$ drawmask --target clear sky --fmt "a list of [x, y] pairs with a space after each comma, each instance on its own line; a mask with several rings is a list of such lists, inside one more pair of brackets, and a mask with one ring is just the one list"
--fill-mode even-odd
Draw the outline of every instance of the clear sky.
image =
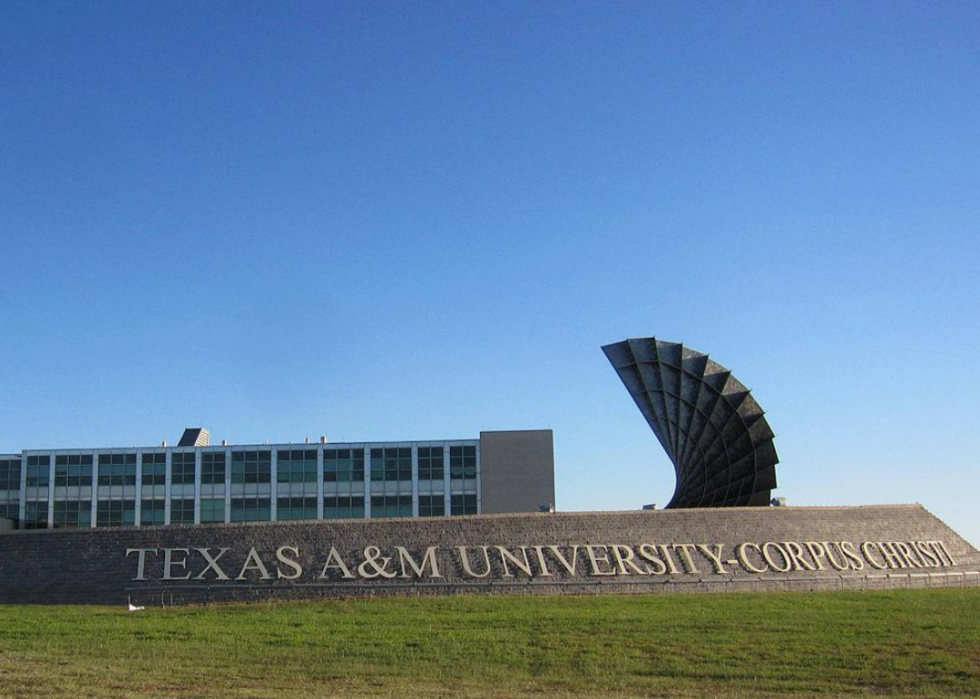
[[980, 3], [696, 3], [223, 3], [0, 2], [0, 449], [154, 445], [196, 424], [234, 442], [464, 438], [488, 429], [553, 428], [560, 510], [627, 508], [668, 500], [674, 484], [670, 464], [599, 347], [627, 337], [655, 335], [709, 353], [752, 389], [778, 436], [780, 494], [792, 504], [921, 503], [980, 545], [980, 373], [976, 369], [980, 332]]

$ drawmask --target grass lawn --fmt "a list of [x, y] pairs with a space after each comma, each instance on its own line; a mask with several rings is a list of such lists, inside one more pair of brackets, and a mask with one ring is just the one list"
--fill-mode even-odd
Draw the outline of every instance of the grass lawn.
[[980, 589], [877, 592], [595, 597], [477, 597], [370, 600], [181, 608], [134, 613], [102, 607], [0, 607], [0, 697], [294, 697], [353, 696], [431, 697], [654, 696], [689, 697], [808, 696], [980, 696]]

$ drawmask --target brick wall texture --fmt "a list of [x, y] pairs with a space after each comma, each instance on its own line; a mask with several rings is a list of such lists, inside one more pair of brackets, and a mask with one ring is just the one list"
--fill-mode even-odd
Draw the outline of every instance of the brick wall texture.
[[574, 594], [866, 589], [979, 585], [980, 553], [920, 505], [852, 507], [779, 507], [625, 512], [491, 515], [447, 518], [205, 525], [178, 527], [3, 532], [0, 536], [0, 603], [164, 605], [255, 600], [426, 594]]

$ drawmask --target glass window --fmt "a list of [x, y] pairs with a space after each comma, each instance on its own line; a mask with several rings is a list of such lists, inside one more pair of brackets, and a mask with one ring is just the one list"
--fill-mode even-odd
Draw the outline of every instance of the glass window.
[[375, 495], [371, 497], [371, 518], [408, 517], [412, 517], [412, 499], [411, 495]]
[[225, 521], [225, 498], [206, 498], [201, 500], [201, 523], [221, 523]]
[[334, 497], [324, 497], [324, 519], [363, 519], [365, 514], [365, 502], [363, 496], [342, 496]]
[[324, 482], [362, 482], [364, 478], [364, 449], [324, 449]]
[[297, 450], [277, 450], [277, 482], [282, 483], [317, 483], [317, 449]]
[[410, 447], [400, 447], [398, 448], [371, 448], [371, 481], [412, 481], [412, 460]]
[[19, 501], [14, 500], [4, 503], [0, 503], [0, 517], [1, 517], [11, 520], [14, 524], [15, 528], [19, 527]]
[[92, 485], [93, 456], [89, 455], [57, 455], [55, 466], [55, 485], [61, 487], [87, 487]]
[[141, 511], [140, 522], [142, 526], [159, 526], [165, 524], [165, 501], [162, 499], [143, 499], [141, 502]]
[[317, 500], [316, 496], [311, 497], [305, 496], [299, 497], [279, 497], [277, 503], [277, 520], [308, 520], [317, 518]]
[[474, 494], [453, 494], [451, 497], [451, 515], [470, 515], [477, 514], [477, 496]]
[[27, 501], [25, 508], [25, 519], [23, 523], [25, 529], [44, 529], [48, 527], [48, 501]]
[[202, 484], [223, 484], [225, 481], [225, 452], [202, 452], [202, 467], [201, 480]]
[[[100, 500], [97, 504], [97, 527], [110, 527], [133, 526], [135, 523], [135, 500]], [[101, 455], [100, 457], [100, 473], [101, 471]]]
[[91, 525], [91, 500], [83, 501], [56, 501], [54, 504], [54, 511], [53, 515], [55, 528], [89, 528]]
[[161, 486], [165, 485], [166, 473], [166, 454], [162, 452], [157, 453], [142, 453], [142, 478], [141, 483], [145, 486]]
[[444, 496], [440, 494], [438, 495], [420, 495], [419, 500], [419, 517], [445, 516], [445, 503]]
[[21, 459], [2, 459], [0, 462], [0, 491], [8, 490], [11, 491], [19, 491], [20, 487], [21, 473]]
[[27, 456], [27, 474], [26, 483], [27, 487], [48, 487], [50, 484], [50, 455], [42, 456]]
[[[98, 486], [121, 486], [136, 485], [136, 453], [118, 453], [116, 454], [98, 454]], [[120, 525], [105, 525], [109, 526], [122, 526]]]
[[232, 498], [231, 522], [257, 521], [271, 521], [271, 509], [270, 498]]
[[171, 453], [171, 480], [172, 484], [193, 485], [195, 481], [195, 465], [196, 457], [195, 453], [177, 452]]
[[444, 479], [444, 456], [443, 447], [418, 447], [419, 476], [419, 480], [434, 480], [439, 481]]
[[69, 456], [63, 455], [57, 455], [55, 458], [55, 487], [64, 487], [68, 485], [68, 464]]
[[451, 479], [455, 480], [472, 479], [476, 478], [476, 446], [454, 446], [450, 448], [450, 465]]
[[194, 524], [194, 498], [187, 499], [171, 499], [171, 506], [170, 521], [172, 525], [182, 524]]
[[232, 483], [271, 483], [271, 451], [262, 451], [258, 452], [232, 452]]

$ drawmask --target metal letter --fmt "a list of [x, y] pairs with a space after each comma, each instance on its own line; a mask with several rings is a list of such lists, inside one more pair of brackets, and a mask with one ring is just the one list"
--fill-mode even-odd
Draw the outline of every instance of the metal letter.
[[522, 553], [523, 558], [523, 562], [519, 559], [510, 551], [502, 546], [496, 546], [501, 558], [502, 565], [505, 577], [514, 577], [508, 566], [508, 559], [519, 569], [523, 571], [527, 576], [532, 576], [531, 568], [527, 556], [525, 547], [519, 547]]
[[463, 546], [458, 546], [461, 562], [464, 572], [468, 577], [481, 578], [487, 577], [491, 571], [491, 567], [488, 552], [488, 547], [484, 546], [478, 547], [482, 549], [486, 565], [486, 571], [481, 574], [477, 574], [472, 570], [466, 550], [467, 547]]
[[[848, 569], [848, 558], [844, 555], [840, 542], [833, 542], [828, 541], [820, 543], [825, 554], [826, 559], [833, 568], [838, 571], [843, 571]], [[833, 546], [836, 545], [841, 552], [841, 559], [839, 562], [833, 553]]]
[[896, 550], [892, 542], [885, 542], [881, 541], [877, 543], [877, 547], [886, 561], [888, 567], [900, 569], [905, 567]]
[[676, 550], [680, 549], [682, 559], [684, 560], [688, 573], [696, 574], [700, 573], [699, 569], [696, 566], [691, 555], [691, 551], [697, 550], [695, 544], [676, 544], [672, 546]]
[[276, 552], [276, 557], [279, 562], [293, 569], [293, 574], [285, 574], [280, 566], [277, 565], [277, 579], [294, 580], [300, 577], [303, 572], [303, 568], [296, 560], [288, 558], [284, 555], [284, 551], [291, 551], [297, 559], [300, 555], [297, 548], [293, 546], [280, 546]]
[[804, 545], [810, 554], [819, 570], [825, 570], [822, 560], [826, 558], [827, 555], [826, 550], [823, 544], [819, 542], [810, 541], [808, 542], [804, 542]]
[[134, 552], [138, 553], [138, 559], [137, 576], [132, 579], [134, 581], [145, 581], [145, 559], [146, 553], [153, 553], [154, 555], [158, 553], [158, 548], [131, 548], [126, 550], [126, 558]]
[[[364, 549], [364, 555], [365, 559], [357, 568], [358, 574], [365, 579], [372, 579], [380, 577], [390, 579], [397, 576], [396, 572], [388, 572], [387, 567], [392, 559], [389, 557], [382, 556], [380, 548], [376, 546], [369, 546]], [[369, 565], [374, 572], [366, 570]]]
[[620, 571], [621, 575], [630, 575], [626, 568], [627, 566], [640, 575], [649, 575], [653, 573], [650, 570], [641, 568], [634, 562], [635, 554], [631, 547], [624, 545], [611, 545], [611, 549]]
[[[764, 559], [760, 548], [756, 543], [746, 542], [739, 545], [736, 550], [737, 557], [742, 566], [748, 571], [754, 573], [763, 573], [768, 570], [768, 566]], [[750, 548], [754, 549], [759, 556], [763, 558], [763, 568], [756, 568], [749, 560], [745, 550]]]
[[920, 556], [926, 564], [926, 567], [941, 567], [941, 562], [932, 551], [930, 551], [927, 542], [921, 541], [915, 541], [914, 545]]
[[943, 560], [942, 556], [944, 555], [949, 562], [950, 567], [957, 565], [945, 545], [943, 541], [939, 540], [925, 542], [932, 545], [934, 553], [940, 557], [941, 563]]
[[661, 575], [666, 572], [667, 567], [663, 560], [657, 556], [657, 547], [650, 544], [641, 544], [638, 549], [638, 552], [641, 557], [656, 566], [650, 573], [654, 575]]
[[547, 566], [543, 551], [544, 546], [534, 546], [538, 561], [539, 566], [541, 570], [540, 575], [542, 577], [550, 577], [552, 575]]
[[803, 550], [798, 542], [788, 541], [783, 544], [791, 559], [793, 569], [799, 571], [816, 571], [817, 567], [811, 564], [805, 558], [803, 554]]
[[209, 554], [210, 548], [195, 548], [205, 559], [208, 565], [199, 575], [194, 578], [199, 580], [204, 579], [207, 572], [213, 569], [217, 575], [217, 580], [222, 580], [226, 581], [230, 579], [218, 565], [217, 561], [231, 548], [221, 547], [217, 556], [213, 557]]
[[173, 576], [172, 572], [174, 566], [186, 570], [187, 557], [181, 560], [173, 560], [172, 556], [174, 551], [183, 552], [185, 555], [189, 553], [189, 549], [185, 548], [164, 548], [164, 572], [162, 580], [189, 580], [191, 573], [187, 572], [185, 576], [181, 577]]
[[850, 560], [850, 567], [856, 570], [863, 570], [865, 566], [864, 561], [858, 553], [853, 543], [846, 541], [841, 541], [839, 544], [840, 549], [845, 556]]
[[922, 563], [916, 559], [910, 547], [904, 542], [894, 542], [894, 546], [903, 560], [910, 565], [907, 567], [916, 568], [924, 567]]
[[597, 557], [595, 550], [600, 549], [607, 550], [608, 547], [604, 545], [586, 545], [585, 548], [591, 564], [592, 575], [597, 576], [612, 576], [616, 574], [615, 570], [604, 571], [600, 571], [598, 564], [603, 563], [609, 564], [608, 555], [601, 557]]
[[349, 569], [337, 551], [335, 547], [331, 547], [323, 568], [319, 578], [329, 578], [328, 570], [332, 568], [337, 568], [341, 570], [343, 579], [353, 579], [356, 577]]
[[[789, 553], [778, 542], [766, 542], [762, 548], [762, 553], [765, 560], [771, 569], [777, 572], [787, 572], [791, 570], [793, 566]], [[769, 552], [771, 546], [779, 552], [785, 563], [785, 567], [781, 567], [777, 566]]]
[[666, 563], [670, 574], [680, 574], [681, 572], [677, 567], [668, 547], [668, 545], [660, 545], [660, 549], [664, 555], [664, 560]]
[[250, 570], [258, 570], [260, 573], [260, 579], [267, 580], [272, 578], [261, 558], [254, 547], [252, 547], [240, 572], [236, 579], [240, 581], [246, 579], [245, 573]]
[[442, 577], [438, 569], [436, 557], [437, 546], [431, 546], [427, 548], [421, 564], [417, 564], [405, 547], [397, 546], [395, 548], [399, 555], [403, 578], [411, 577], [406, 568], [406, 563], [414, 571], [416, 576], [420, 578], [424, 577], [424, 570], [427, 564], [431, 567], [430, 578], [438, 578]]
[[721, 557], [721, 552], [723, 548], [723, 544], [714, 544], [715, 551], [712, 551], [705, 545], [700, 544], [696, 547], [710, 560], [714, 567], [716, 574], [727, 574], [728, 572], [724, 567]]
[[561, 552], [557, 546], [552, 545], [548, 547], [565, 569], [570, 576], [575, 576], [577, 564], [577, 556], [579, 545], [573, 545], [572, 548], [571, 561], [569, 562]]
[[876, 549], [879, 547], [873, 542], [866, 541], [861, 544], [860, 550], [864, 557], [868, 562], [871, 567], [878, 569], [885, 569], [887, 566], [885, 562], [880, 564], [871, 557], [869, 551], [872, 546]]

